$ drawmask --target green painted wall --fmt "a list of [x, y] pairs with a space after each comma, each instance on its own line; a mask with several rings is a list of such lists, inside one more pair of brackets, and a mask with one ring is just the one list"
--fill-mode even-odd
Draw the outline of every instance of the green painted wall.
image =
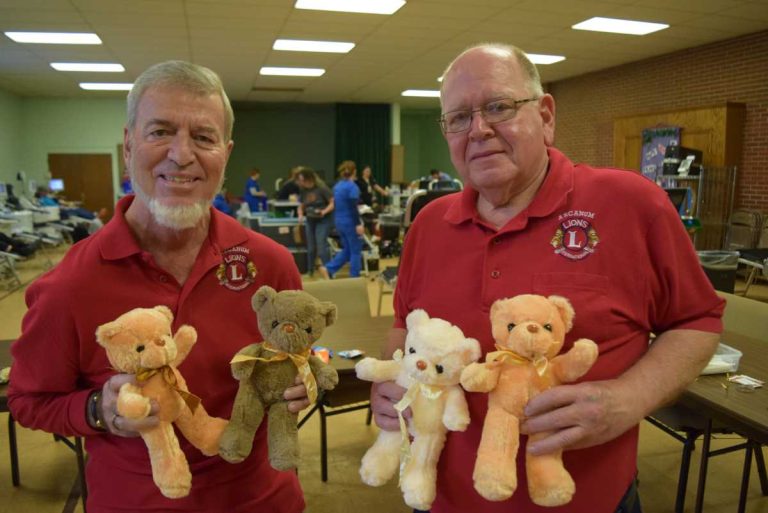
[[436, 109], [401, 110], [401, 141], [405, 149], [404, 159], [405, 163], [405, 179], [409, 182], [429, 173], [429, 169], [436, 168], [458, 178], [458, 174], [451, 163], [447, 145], [436, 120], [440, 117], [440, 109]]
[[228, 164], [226, 186], [231, 195], [241, 196], [251, 168], [258, 167], [261, 171], [261, 185], [270, 195], [274, 190], [275, 180], [279, 177], [286, 177], [293, 166], [302, 165], [325, 171], [325, 180], [332, 184], [335, 167], [334, 159], [335, 109], [333, 104], [290, 104], [250, 103], [252, 104], [234, 104], [235, 122], [233, 133], [234, 147]]
[[21, 165], [21, 141], [23, 140], [21, 127], [22, 121], [22, 102], [20, 98], [8, 92], [0, 90], [0, 182], [15, 184], [16, 180], [16, 174]]

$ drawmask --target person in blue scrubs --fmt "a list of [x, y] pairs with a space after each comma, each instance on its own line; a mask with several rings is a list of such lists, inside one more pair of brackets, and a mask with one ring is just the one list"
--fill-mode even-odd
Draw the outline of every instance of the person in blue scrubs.
[[350, 262], [350, 277], [359, 277], [362, 265], [362, 237], [364, 228], [357, 207], [360, 196], [360, 190], [355, 182], [356, 176], [356, 164], [352, 161], [348, 160], [341, 163], [338, 168], [339, 178], [333, 189], [335, 212], [335, 226], [343, 247], [341, 251], [335, 255], [333, 259], [324, 266], [319, 267], [319, 272], [326, 278], [332, 278], [345, 263]]
[[262, 189], [259, 182], [260, 174], [260, 170], [257, 168], [253, 168], [250, 176], [246, 182], [244, 199], [248, 205], [251, 212], [263, 212], [267, 210], [267, 194]]

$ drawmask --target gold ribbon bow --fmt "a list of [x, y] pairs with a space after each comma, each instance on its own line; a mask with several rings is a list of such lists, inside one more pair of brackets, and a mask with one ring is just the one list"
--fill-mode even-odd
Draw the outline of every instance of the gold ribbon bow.
[[[408, 408], [417, 397], [419, 393], [427, 399], [432, 400], [438, 399], [442, 394], [444, 390], [440, 387], [428, 385], [418, 382], [414, 382], [408, 389], [399, 402], [393, 406], [398, 413], [398, 417], [401, 435], [399, 479], [401, 479], [405, 468], [411, 457], [410, 444], [409, 436], [406, 423], [403, 415], [403, 411]], [[402, 359], [402, 353], [399, 349], [393, 356], [394, 361]]]
[[497, 351], [491, 352], [486, 355], [486, 362], [493, 362], [497, 361], [506, 362], [508, 361], [519, 365], [532, 364], [540, 377], [543, 377], [548, 367], [549, 363], [547, 358], [543, 356], [534, 360], [524, 357], [515, 352], [495, 344]]
[[316, 380], [311, 370], [308, 359], [310, 354], [310, 348], [299, 354], [284, 352], [272, 347], [265, 342], [261, 346], [267, 350], [276, 353], [274, 357], [266, 358], [237, 354], [233, 357], [230, 363], [237, 363], [247, 361], [254, 361], [273, 362], [282, 361], [290, 358], [296, 367], [304, 385], [307, 391], [307, 396], [312, 405], [317, 401], [318, 391]]
[[136, 374], [136, 378], [139, 383], [145, 382], [159, 373], [164, 381], [179, 394], [193, 414], [194, 414], [201, 401], [199, 397], [185, 390], [181, 389], [178, 385], [177, 379], [173, 369], [168, 365], [153, 369], [141, 368]]

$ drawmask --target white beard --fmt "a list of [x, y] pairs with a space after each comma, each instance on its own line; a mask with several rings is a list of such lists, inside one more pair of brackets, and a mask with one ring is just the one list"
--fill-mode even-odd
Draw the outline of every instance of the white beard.
[[146, 204], [152, 216], [159, 225], [175, 230], [182, 230], [191, 228], [197, 225], [207, 214], [210, 202], [202, 201], [189, 205], [183, 205], [171, 206], [162, 204], [156, 199], [149, 196], [141, 188], [137, 180], [132, 180], [133, 189], [138, 199]]

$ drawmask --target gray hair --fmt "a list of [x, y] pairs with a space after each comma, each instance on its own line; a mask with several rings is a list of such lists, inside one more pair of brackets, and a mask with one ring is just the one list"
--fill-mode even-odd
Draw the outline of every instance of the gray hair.
[[445, 77], [459, 59], [469, 52], [480, 49], [501, 55], [514, 56], [525, 74], [525, 82], [531, 94], [538, 97], [544, 94], [540, 76], [537, 68], [531, 61], [523, 50], [513, 45], [503, 43], [487, 42], [471, 46], [467, 48], [450, 63], [445, 70], [442, 76]]
[[217, 74], [208, 68], [180, 60], [172, 60], [155, 64], [143, 72], [137, 79], [127, 98], [127, 125], [129, 130], [134, 128], [136, 120], [138, 105], [142, 96], [151, 87], [172, 87], [179, 88], [197, 95], [208, 95], [217, 94], [221, 97], [224, 108], [225, 117], [226, 141], [231, 139], [234, 120], [234, 114], [220, 78]]

